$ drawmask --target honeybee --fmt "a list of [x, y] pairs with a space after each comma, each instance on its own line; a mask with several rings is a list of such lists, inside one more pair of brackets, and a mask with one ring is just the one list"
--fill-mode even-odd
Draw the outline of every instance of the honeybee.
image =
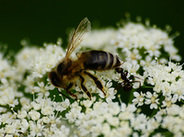
[[106, 92], [104, 91], [104, 87], [98, 78], [90, 73], [89, 70], [102, 71], [106, 70], [115, 69], [116, 71], [117, 72], [121, 74], [121, 77], [124, 81], [123, 85], [127, 90], [131, 90], [133, 81], [130, 80], [126, 77], [127, 75], [124, 71], [120, 66], [122, 62], [117, 55], [114, 55], [108, 52], [97, 50], [92, 50], [84, 52], [77, 54], [78, 59], [74, 60], [73, 61], [70, 57], [72, 53], [81, 42], [84, 35], [85, 34], [89, 31], [90, 31], [91, 26], [90, 21], [86, 18], [84, 18], [73, 33], [72, 36], [69, 41], [67, 48], [66, 54], [63, 60], [60, 62], [58, 64], [48, 75], [51, 82], [55, 87], [65, 89], [68, 94], [77, 99], [77, 96], [70, 91], [70, 90], [75, 83], [77, 77], [78, 78], [80, 79], [80, 84], [81, 88], [87, 95], [91, 100], [91, 94], [87, 89], [84, 83], [85, 81], [84, 75], [85, 76], [86, 75], [92, 79], [96, 85], [103, 93], [106, 97]]

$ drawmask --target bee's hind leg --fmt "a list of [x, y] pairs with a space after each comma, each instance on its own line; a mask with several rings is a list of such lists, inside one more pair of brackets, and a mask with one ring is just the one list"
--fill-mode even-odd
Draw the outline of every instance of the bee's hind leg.
[[84, 71], [84, 74], [88, 75], [91, 79], [92, 78], [98, 88], [103, 92], [104, 96], [106, 96], [106, 93], [104, 92], [104, 88], [102, 84], [98, 79], [98, 78], [93, 75], [90, 73], [86, 71]]
[[90, 93], [87, 89], [84, 84], [85, 79], [80, 75], [79, 76], [81, 80], [81, 86], [82, 90], [86, 93], [89, 98], [91, 99], [91, 94]]

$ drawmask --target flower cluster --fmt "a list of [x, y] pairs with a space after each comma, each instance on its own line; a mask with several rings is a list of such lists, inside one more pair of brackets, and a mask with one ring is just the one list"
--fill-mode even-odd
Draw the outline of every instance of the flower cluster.
[[124, 70], [128, 72], [126, 76], [133, 88], [128, 92], [123, 86], [125, 81], [122, 80], [120, 75], [113, 70], [101, 71], [95, 71], [89, 70], [89, 72], [98, 78], [104, 86], [104, 91], [108, 95], [105, 97], [102, 91], [98, 89], [93, 80], [85, 76], [85, 85], [87, 89], [92, 95], [91, 99], [80, 89], [80, 79], [76, 79], [76, 82], [71, 91], [74, 94], [78, 97], [78, 100], [74, 99], [68, 95], [65, 89], [59, 89], [53, 86], [48, 78], [48, 74], [65, 56], [66, 52], [61, 46], [62, 44], [61, 39], [58, 39], [57, 44], [49, 44], [45, 43], [43, 47], [31, 46], [24, 41], [22, 42], [24, 46], [15, 56], [14, 62], [4, 58], [3, 53], [0, 53], [0, 136], [10, 137], [11, 136], [44, 136], [53, 137], [58, 136], [65, 137], [69, 136], [74, 137], [85, 137], [83, 136], [96, 137], [100, 136], [109, 137], [114, 137], [131, 136], [135, 137], [142, 136], [146, 137], [151, 136], [157, 137], [164, 136], [169, 136], [182, 137], [184, 134], [184, 78], [184, 71], [182, 65], [173, 62], [182, 60], [178, 54], [177, 50], [174, 46], [173, 38], [169, 37], [169, 33], [158, 28], [138, 23], [129, 22], [123, 26], [120, 26], [117, 30], [110, 28], [99, 30], [94, 30], [87, 36], [81, 44], [81, 52], [87, 49], [96, 49], [108, 51], [117, 56], [124, 62], [121, 66]]

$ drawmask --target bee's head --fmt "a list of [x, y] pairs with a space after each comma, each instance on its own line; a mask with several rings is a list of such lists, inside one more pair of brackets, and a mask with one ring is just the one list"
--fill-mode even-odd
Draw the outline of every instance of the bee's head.
[[69, 72], [67, 70], [71, 64], [71, 60], [66, 61], [68, 62], [64, 61], [58, 64], [58, 66], [56, 68], [57, 73], [61, 75], [65, 75]]
[[64, 66], [66, 66], [64, 62], [62, 62], [58, 64], [56, 68], [56, 71], [61, 75], [63, 75], [66, 69], [66, 67]]
[[60, 78], [56, 72], [54, 71], [50, 71], [52, 72], [49, 72], [48, 76], [52, 84], [57, 87], [61, 87], [61, 84], [62, 82]]

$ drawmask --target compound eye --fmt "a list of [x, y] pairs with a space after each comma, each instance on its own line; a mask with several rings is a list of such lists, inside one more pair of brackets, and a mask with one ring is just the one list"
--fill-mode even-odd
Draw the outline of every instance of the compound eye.
[[60, 63], [57, 67], [57, 71], [61, 76], [63, 73], [64, 67], [64, 63]]
[[49, 73], [49, 78], [52, 84], [57, 87], [60, 87], [61, 81], [56, 72], [54, 71], [53, 71]]
[[61, 75], [67, 75], [67, 74], [71, 72], [67, 70], [69, 69], [68, 68], [72, 65], [72, 61], [71, 60], [67, 60], [67, 62], [63, 62], [59, 64], [58, 65], [56, 69], [56, 71], [59, 75], [63, 76]]

